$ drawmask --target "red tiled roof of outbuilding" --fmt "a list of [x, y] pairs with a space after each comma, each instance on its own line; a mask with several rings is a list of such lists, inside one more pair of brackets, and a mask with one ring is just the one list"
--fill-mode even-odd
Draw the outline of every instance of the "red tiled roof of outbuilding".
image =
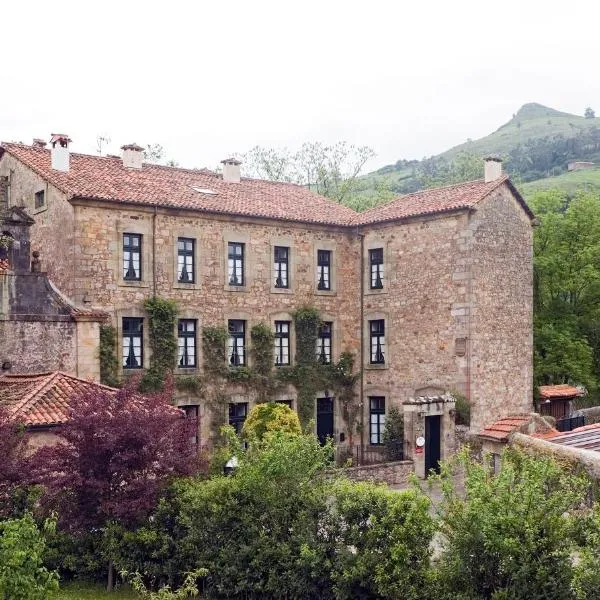
[[11, 419], [26, 426], [47, 426], [63, 424], [68, 421], [71, 402], [79, 396], [95, 389], [112, 394], [117, 393], [116, 389], [72, 376], [60, 371], [34, 374], [8, 374], [0, 376], [0, 406], [7, 411]]
[[539, 386], [539, 392], [540, 398], [549, 399], [556, 399], [565, 398], [580, 397], [584, 395], [584, 392], [579, 388], [566, 384], [559, 384], [557, 385], [553, 385]]
[[516, 415], [501, 419], [486, 427], [479, 435], [485, 437], [495, 439], [499, 441], [508, 441], [509, 436], [526, 424], [531, 421], [532, 417], [531, 415]]

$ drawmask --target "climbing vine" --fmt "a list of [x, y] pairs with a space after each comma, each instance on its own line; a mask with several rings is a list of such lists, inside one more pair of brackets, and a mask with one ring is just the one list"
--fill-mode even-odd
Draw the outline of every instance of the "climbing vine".
[[116, 331], [114, 327], [110, 325], [102, 324], [100, 328], [99, 353], [100, 369], [100, 380], [102, 384], [117, 388], [120, 384], [118, 374], [118, 361], [116, 353]]
[[0, 234], [0, 249], [4, 250], [8, 250], [14, 242], [14, 238], [10, 235], [6, 234]]
[[148, 314], [149, 326], [149, 341], [152, 352], [150, 367], [144, 374], [140, 382], [140, 391], [146, 391], [162, 389], [167, 374], [172, 372], [176, 364], [177, 353], [176, 320], [178, 309], [175, 301], [156, 297], [144, 301], [144, 308]]

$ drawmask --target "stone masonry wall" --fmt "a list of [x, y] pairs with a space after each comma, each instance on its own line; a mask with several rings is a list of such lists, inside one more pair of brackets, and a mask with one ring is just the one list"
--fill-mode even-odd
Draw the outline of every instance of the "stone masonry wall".
[[365, 481], [379, 483], [385, 483], [389, 485], [397, 485], [405, 483], [408, 481], [410, 474], [414, 472], [414, 465], [412, 461], [398, 461], [394, 462], [384, 463], [346, 468], [341, 470], [342, 474], [353, 481]]
[[72, 321], [8, 321], [0, 320], [0, 361], [8, 360], [12, 363], [11, 373], [31, 373], [60, 370], [77, 376], [77, 366], [76, 323]]
[[[75, 300], [89, 299], [93, 305], [109, 312], [117, 329], [120, 344], [122, 317], [144, 317], [143, 301], [155, 294], [176, 300], [180, 309], [180, 317], [197, 319], [198, 330], [197, 347], [201, 364], [201, 329], [206, 326], [226, 325], [228, 319], [238, 318], [247, 320], [247, 344], [251, 327], [262, 321], [273, 327], [275, 319], [293, 321], [292, 312], [305, 305], [314, 305], [319, 311], [322, 318], [333, 322], [333, 359], [338, 360], [341, 352], [350, 351], [358, 358], [360, 333], [359, 290], [360, 283], [359, 240], [355, 233], [301, 225], [183, 213], [178, 214], [86, 204], [76, 206], [76, 229], [75, 254], [78, 258], [76, 263]], [[142, 282], [127, 282], [122, 279], [122, 236], [124, 232], [142, 233]], [[196, 239], [196, 284], [183, 284], [176, 282], [176, 244], [178, 236]], [[229, 286], [226, 281], [227, 241], [245, 242], [247, 284], [242, 289]], [[272, 284], [273, 245], [282, 245], [291, 247], [290, 268], [290, 290], [274, 290]], [[316, 249], [333, 250], [333, 292], [319, 292], [316, 288]], [[333, 423], [337, 437], [346, 430], [339, 413]], [[236, 401], [253, 401], [244, 391], [231, 389]], [[200, 399], [182, 393], [181, 403], [197, 404]], [[210, 420], [201, 408], [200, 420], [206, 428]], [[148, 367], [150, 354], [146, 342], [144, 361]], [[178, 369], [179, 374], [193, 374], [196, 370]], [[292, 360], [295, 340], [292, 326], [291, 338]], [[286, 397], [295, 400], [295, 395]]]
[[[466, 253], [461, 248], [461, 235], [467, 223], [466, 213], [432, 217], [386, 226], [365, 235], [365, 262], [368, 266], [368, 248], [385, 247], [385, 272], [383, 291], [372, 291], [365, 281], [365, 396], [385, 395], [387, 405], [400, 407], [405, 400], [420, 395], [436, 395], [448, 390], [464, 391], [466, 386], [466, 357], [456, 355], [455, 340], [463, 335], [464, 322], [456, 307], [463, 307], [468, 300], [468, 291], [463, 278]], [[386, 322], [386, 340], [387, 350], [385, 367], [369, 364], [368, 320], [384, 318]], [[369, 402], [365, 399], [365, 412]]]
[[473, 292], [470, 340], [471, 346], [471, 430], [478, 431], [498, 419], [511, 414], [528, 413], [533, 410], [532, 372], [533, 350], [533, 325], [532, 320], [533, 300], [532, 224], [505, 185], [480, 202], [470, 219], [468, 231], [471, 236], [472, 286]]
[[[73, 249], [74, 212], [65, 195], [11, 156], [5, 153], [0, 160], [0, 176], [9, 176], [9, 206], [17, 206], [24, 207], [29, 215], [35, 220], [35, 226], [31, 228], [31, 249], [39, 251], [43, 270], [60, 290], [71, 298], [73, 293]], [[45, 207], [35, 210], [35, 192], [45, 190]]]

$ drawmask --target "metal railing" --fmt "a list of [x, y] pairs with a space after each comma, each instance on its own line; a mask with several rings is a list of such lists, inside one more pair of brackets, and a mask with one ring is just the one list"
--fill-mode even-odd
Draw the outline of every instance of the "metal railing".
[[567, 432], [577, 428], [585, 425], [585, 417], [583, 415], [579, 416], [571, 417], [559, 420], [556, 423], [556, 429], [561, 432]]
[[338, 466], [358, 466], [375, 464], [403, 460], [405, 455], [403, 442], [395, 442], [376, 446], [366, 446], [356, 445], [352, 446], [344, 445], [335, 447], [335, 461]]

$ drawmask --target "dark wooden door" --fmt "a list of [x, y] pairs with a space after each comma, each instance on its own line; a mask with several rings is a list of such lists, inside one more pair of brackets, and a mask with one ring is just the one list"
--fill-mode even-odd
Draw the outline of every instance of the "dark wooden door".
[[438, 474], [440, 471], [439, 463], [441, 456], [441, 418], [440, 414], [435, 416], [428, 416], [425, 420], [425, 470], [427, 475], [431, 469]]
[[325, 443], [328, 437], [333, 437], [334, 433], [334, 402], [333, 398], [317, 398], [317, 435], [321, 444]]

